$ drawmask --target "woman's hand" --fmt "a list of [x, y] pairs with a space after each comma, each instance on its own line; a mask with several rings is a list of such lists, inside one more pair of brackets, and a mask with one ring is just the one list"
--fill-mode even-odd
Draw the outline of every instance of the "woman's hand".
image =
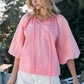
[[8, 84], [15, 84], [16, 80], [16, 77], [11, 77], [7, 83]]
[[75, 79], [73, 79], [73, 84], [80, 84], [77, 78]]

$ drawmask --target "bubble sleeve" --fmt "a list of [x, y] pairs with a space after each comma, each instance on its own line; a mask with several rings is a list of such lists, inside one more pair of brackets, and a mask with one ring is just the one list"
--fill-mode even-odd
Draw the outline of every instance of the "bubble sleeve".
[[15, 32], [12, 40], [9, 48], [8, 53], [9, 53], [13, 56], [17, 58], [20, 58], [22, 49], [24, 44], [25, 37], [24, 36], [24, 29], [23, 24], [25, 19], [25, 15], [23, 15], [20, 20]]
[[64, 16], [60, 14], [60, 16], [59, 14], [57, 18], [58, 30], [58, 36], [56, 42], [56, 47], [59, 60], [60, 65], [61, 64], [63, 64], [68, 63], [66, 62], [70, 59], [74, 59], [79, 57], [80, 53], [80, 51], [77, 44], [75, 39], [70, 29], [69, 23], [68, 22]]

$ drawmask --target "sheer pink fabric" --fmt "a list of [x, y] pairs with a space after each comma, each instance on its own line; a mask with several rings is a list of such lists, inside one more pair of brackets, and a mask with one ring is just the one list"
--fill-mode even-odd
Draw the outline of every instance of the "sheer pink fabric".
[[[72, 59], [78, 58], [80, 54], [80, 51], [72, 33], [69, 26], [68, 22], [64, 16], [60, 14], [59, 14], [56, 16], [46, 20], [42, 22], [38, 19], [34, 17], [33, 17], [30, 19], [27, 15], [29, 14], [24, 14], [21, 19], [18, 25], [15, 33], [13, 38], [8, 52], [12, 55], [17, 58], [20, 58], [19, 70], [20, 70], [27, 73], [43, 75], [55, 76], [59, 76], [60, 74], [60, 64], [64, 64], [67, 63], [67, 60]], [[50, 80], [51, 82], [51, 79]]]

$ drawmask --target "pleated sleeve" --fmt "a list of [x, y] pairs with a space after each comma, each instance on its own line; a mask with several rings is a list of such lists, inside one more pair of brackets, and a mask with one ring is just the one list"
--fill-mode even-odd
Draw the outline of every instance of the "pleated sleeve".
[[24, 36], [24, 29], [23, 24], [25, 20], [25, 15], [23, 15], [20, 20], [17, 27], [13, 37], [9, 48], [8, 53], [17, 58], [20, 58], [22, 49], [24, 44], [25, 37]]
[[60, 65], [61, 64], [63, 64], [68, 63], [66, 62], [70, 59], [74, 59], [79, 57], [80, 53], [80, 51], [77, 44], [75, 39], [72, 33], [68, 22], [64, 16], [60, 14], [60, 15], [57, 16], [58, 31], [58, 36], [56, 42], [56, 47], [59, 60]]

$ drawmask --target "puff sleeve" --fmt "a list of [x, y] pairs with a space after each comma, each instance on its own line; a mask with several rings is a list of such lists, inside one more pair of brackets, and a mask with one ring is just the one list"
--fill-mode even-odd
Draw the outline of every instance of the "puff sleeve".
[[20, 20], [17, 27], [12, 40], [9, 48], [8, 53], [9, 53], [13, 56], [17, 58], [20, 58], [22, 49], [24, 44], [24, 35], [23, 30], [24, 32], [23, 28], [23, 24], [25, 17], [25, 15], [23, 15]]
[[68, 22], [64, 16], [60, 14], [60, 16], [59, 14], [57, 18], [58, 30], [58, 36], [56, 42], [56, 47], [59, 60], [60, 65], [61, 64], [63, 64], [67, 63], [67, 60], [72, 59], [78, 58], [80, 54], [80, 51], [77, 44], [75, 39], [70, 29], [69, 23]]

